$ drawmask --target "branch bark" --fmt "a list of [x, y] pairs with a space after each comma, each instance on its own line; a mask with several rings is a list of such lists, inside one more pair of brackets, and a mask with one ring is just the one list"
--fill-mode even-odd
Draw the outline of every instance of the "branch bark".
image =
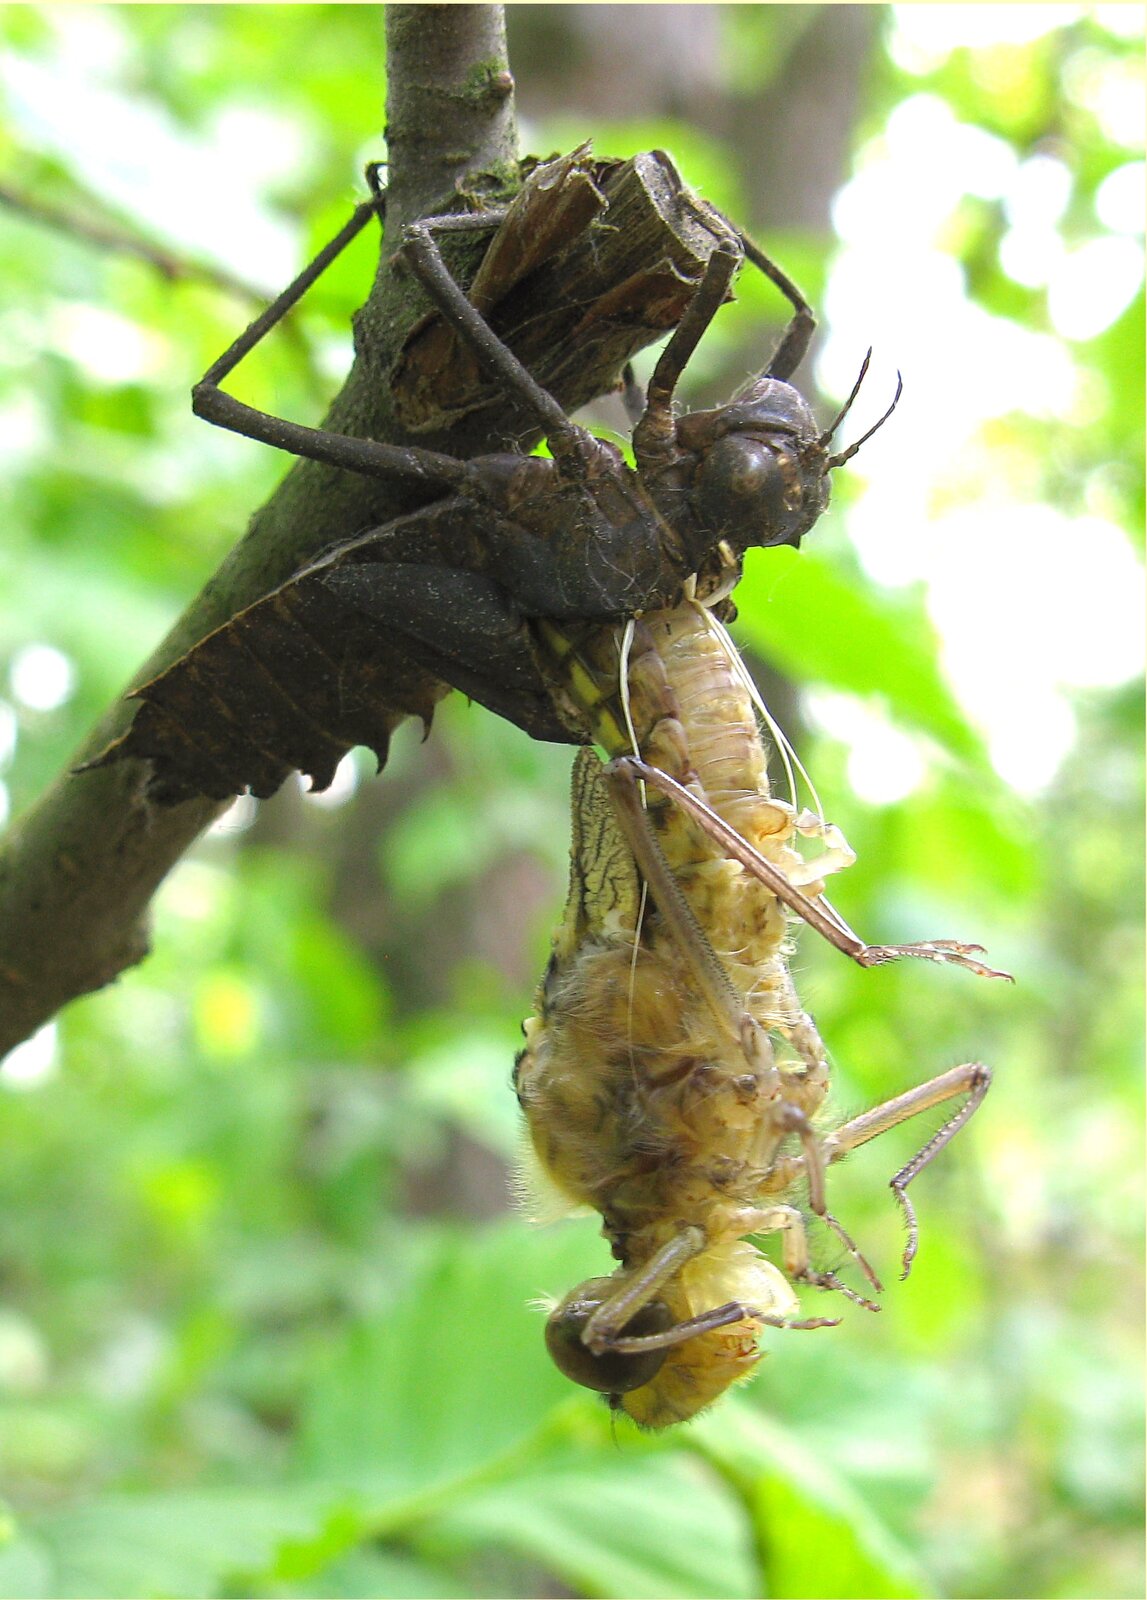
[[[496, 397], [458, 415], [399, 416], [392, 392], [395, 372], [426, 309], [409, 276], [391, 270], [390, 257], [407, 221], [461, 204], [503, 204], [519, 186], [512, 88], [499, 5], [391, 6], [387, 9], [389, 186], [386, 234], [371, 295], [355, 319], [356, 361], [324, 424], [331, 430], [470, 456], [522, 439], [521, 419]], [[148, 952], [147, 906], [163, 877], [221, 808], [206, 798], [158, 809], [143, 797], [144, 767], [131, 761], [75, 776], [71, 769], [119, 736], [133, 713], [117, 700], [43, 799], [13, 825], [0, 851], [0, 1054], [18, 1043], [71, 999], [106, 984]], [[709, 228], [665, 161], [653, 156], [633, 164], [616, 213], [626, 221], [590, 237], [588, 254], [601, 273], [593, 295], [622, 319], [624, 338], [570, 339], [556, 331], [552, 348], [528, 356], [542, 382], [569, 408], [610, 386], [627, 355], [675, 321], [720, 234]], [[416, 508], [426, 495], [302, 460], [252, 519], [247, 532], [133, 681], [144, 682], [335, 541]], [[499, 331], [520, 351], [539, 321], [526, 284], [517, 323]], [[568, 270], [575, 287], [570, 316], [586, 320], [585, 249]], [[547, 287], [558, 300], [568, 287], [559, 268]], [[657, 280], [657, 294], [649, 294], [649, 271], [635, 273], [635, 253]], [[473, 261], [454, 264], [466, 282]]]
[[[138, 765], [74, 776], [70, 769], [124, 730], [131, 710], [118, 700], [65, 771], [34, 808], [13, 824], [0, 855], [0, 1051], [8, 1049], [48, 1019], [69, 999], [102, 986], [145, 956], [149, 947], [148, 905], [163, 877], [221, 808], [207, 799], [160, 811], [142, 802]], [[467, 181], [506, 197], [517, 165], [513, 99], [495, 79], [508, 71], [501, 7], [477, 4], [433, 8], [394, 6], [387, 10], [388, 127], [393, 127], [391, 243], [405, 221], [445, 206]], [[398, 510], [382, 487], [310, 462], [299, 462], [249, 524], [249, 529], [133, 681], [145, 681], [241, 608], [283, 580], [308, 557], [353, 529], [385, 521]], [[359, 355], [325, 422], [332, 429], [384, 438], [400, 437], [376, 372], [414, 317], [386, 263], [386, 250], [359, 325]]]

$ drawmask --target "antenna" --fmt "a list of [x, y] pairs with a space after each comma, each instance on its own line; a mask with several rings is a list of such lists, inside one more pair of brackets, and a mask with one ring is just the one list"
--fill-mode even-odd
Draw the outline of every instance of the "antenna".
[[[887, 422], [896, 408], [903, 391], [903, 378], [898, 370], [896, 392], [890, 405], [877, 422], [844, 451], [828, 456], [825, 471], [831, 470], [850, 460], [868, 440]], [[863, 361], [857, 378], [847, 400], [830, 425], [819, 437], [817, 443], [821, 447], [827, 446], [854, 404], [869, 369], [873, 347], [869, 347]]]

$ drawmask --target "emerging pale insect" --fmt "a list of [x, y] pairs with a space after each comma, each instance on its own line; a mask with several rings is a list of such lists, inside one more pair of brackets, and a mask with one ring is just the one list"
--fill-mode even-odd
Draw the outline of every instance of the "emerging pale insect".
[[[822, 879], [854, 859], [836, 827], [771, 795], [752, 686], [720, 621], [720, 579], [709, 593], [616, 629], [542, 629], [556, 675], [612, 760], [583, 749], [574, 766], [570, 894], [514, 1075], [536, 1159], [546, 1177], [571, 1204], [597, 1209], [618, 1268], [576, 1287], [549, 1315], [545, 1339], [559, 1368], [646, 1427], [660, 1428], [695, 1415], [756, 1366], [761, 1328], [830, 1326], [832, 1319], [800, 1319], [793, 1284], [818, 1284], [872, 1304], [811, 1264], [799, 1198], [837, 1234], [877, 1292], [877, 1277], [825, 1205], [825, 1169], [846, 1152], [930, 1106], [962, 1096], [965, 1103], [891, 1183], [908, 1221], [905, 1273], [915, 1250], [916, 1224], [904, 1189], [972, 1113], [987, 1091], [990, 1073], [978, 1063], [957, 1068], [823, 1135], [813, 1125], [828, 1091], [828, 1064], [820, 1037], [797, 997], [787, 962], [789, 917], [803, 918], [864, 966], [912, 955], [1000, 977], [975, 958], [980, 948], [946, 941], [906, 946], [864, 946], [826, 902]], [[783, 1271], [761, 1255], [752, 1236], [781, 1231]], [[801, 836], [820, 846], [808, 861], [795, 846]]]

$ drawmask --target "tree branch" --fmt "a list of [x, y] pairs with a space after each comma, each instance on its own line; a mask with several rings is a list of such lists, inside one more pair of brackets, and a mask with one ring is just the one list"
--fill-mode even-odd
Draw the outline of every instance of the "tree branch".
[[[141, 801], [139, 768], [128, 767], [75, 776], [67, 770], [32, 809], [13, 824], [0, 855], [0, 1051], [11, 1047], [74, 996], [101, 986], [147, 954], [147, 907], [164, 875], [221, 808], [205, 799], [160, 812]], [[403, 106], [408, 77], [438, 91], [438, 122], [423, 130], [427, 149], [401, 141], [394, 153], [394, 238], [405, 218], [450, 201], [456, 187], [486, 170], [500, 175], [504, 185], [515, 159], [513, 115], [506, 96], [470, 96], [465, 106], [465, 139], [459, 139], [454, 112], [460, 101], [462, 63], [497, 59], [508, 73], [499, 7], [476, 4], [436, 8], [396, 7], [388, 14], [389, 108]], [[253, 519], [247, 532], [134, 680], [143, 682], [239, 609], [286, 578], [307, 557], [351, 530], [387, 520], [396, 511], [378, 487], [313, 463], [300, 461]], [[340, 431], [394, 437], [384, 389], [370, 381], [375, 360], [360, 355], [326, 422]], [[403, 313], [391, 274], [379, 272], [359, 328], [367, 344], [376, 330], [402, 331]], [[78, 754], [84, 760], [123, 730], [131, 711], [119, 700], [102, 720]], [[428, 76], [438, 61], [445, 65], [436, 85]]]
[[[425, 304], [410, 276], [391, 270], [389, 260], [406, 221], [463, 203], [504, 203], [521, 182], [514, 144], [513, 98], [499, 6], [491, 5], [388, 7], [390, 183], [386, 239], [371, 295], [355, 320], [357, 358], [324, 424], [332, 430], [468, 456], [498, 448], [521, 433], [520, 418], [495, 390], [455, 414], [434, 403], [395, 412], [395, 374], [404, 362], [424, 372], [427, 345], [411, 337], [425, 326]], [[40, 802], [14, 824], [0, 851], [0, 1053], [19, 1042], [70, 999], [106, 984], [147, 953], [147, 905], [166, 873], [221, 807], [205, 798], [162, 809], [143, 800], [144, 767], [131, 761], [76, 776], [70, 769], [121, 734], [133, 710], [118, 700]], [[593, 163], [579, 152], [577, 174], [596, 195], [598, 178], [612, 198], [609, 225], [585, 228], [584, 240], [518, 286], [503, 262], [497, 289], [510, 309], [498, 329], [568, 408], [611, 386], [627, 356], [674, 325], [723, 230], [686, 194], [666, 158], [652, 155], [627, 164]], [[297, 462], [235, 547], [133, 681], [145, 682], [332, 543], [418, 507], [426, 495], [307, 461]], [[528, 349], [540, 323], [537, 285], [565, 314], [546, 324], [547, 347]], [[466, 281], [472, 275], [465, 258], [454, 266]]]
[[46, 202], [5, 181], [0, 181], [0, 205], [43, 226], [89, 244], [102, 251], [133, 257], [151, 267], [168, 282], [196, 281], [205, 283], [234, 298], [261, 306], [267, 298], [265, 292], [212, 263], [188, 257], [124, 227]]

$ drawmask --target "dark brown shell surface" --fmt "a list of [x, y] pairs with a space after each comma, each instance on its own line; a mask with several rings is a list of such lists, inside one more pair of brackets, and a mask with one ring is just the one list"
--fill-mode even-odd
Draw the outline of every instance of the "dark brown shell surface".
[[[352, 542], [319, 559], [196, 644], [188, 653], [133, 693], [140, 703], [130, 729], [87, 766], [134, 758], [149, 762], [148, 796], [167, 805], [204, 795], [220, 801], [245, 790], [267, 797], [297, 768], [320, 790], [329, 785], [341, 757], [357, 743], [370, 747], [382, 768], [394, 727], [411, 715], [428, 726], [435, 706], [452, 685], [508, 717], [535, 737], [570, 741], [578, 737], [556, 713], [532, 660], [526, 630], [475, 572], [484, 566], [482, 508], [447, 497], [363, 536], [380, 547], [343, 563]], [[653, 151], [624, 162], [595, 159], [586, 147], [535, 167], [488, 248], [475, 283], [475, 301], [516, 354], [571, 409], [615, 385], [623, 362], [680, 320], [713, 249], [728, 239], [728, 225], [688, 193], [667, 156]], [[440, 426], [500, 398], [452, 329], [435, 314], [414, 328], [392, 378], [407, 428]], [[436, 616], [427, 609], [436, 594], [442, 599]]]
[[99, 766], [131, 756], [151, 762], [148, 797], [171, 805], [201, 794], [220, 801], [247, 789], [260, 799], [272, 795], [294, 769], [310, 775], [315, 791], [328, 788], [340, 759], [358, 743], [374, 751], [380, 770], [385, 763], [391, 734], [406, 716], [418, 716], [428, 728], [436, 703], [450, 686], [432, 679], [410, 656], [408, 648], [313, 581], [296, 580], [236, 616], [162, 674], [134, 692], [141, 703], [129, 730], [90, 765]]

